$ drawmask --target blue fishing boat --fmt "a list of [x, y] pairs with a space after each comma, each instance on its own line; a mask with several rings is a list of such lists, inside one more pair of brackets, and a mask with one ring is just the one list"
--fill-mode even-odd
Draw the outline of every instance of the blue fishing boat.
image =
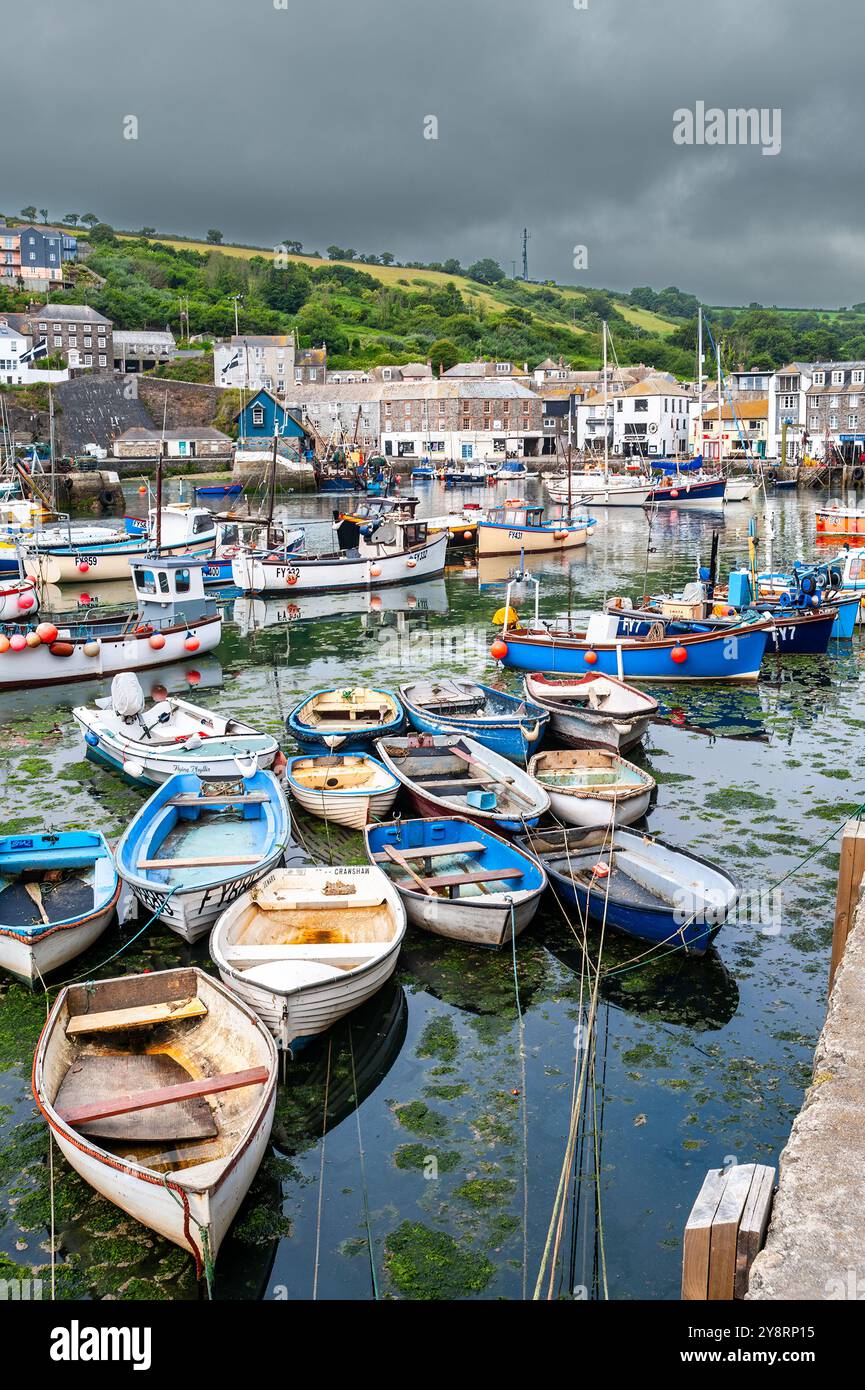
[[486, 747], [516, 762], [525, 763], [540, 744], [549, 721], [549, 712], [535, 702], [491, 687], [466, 680], [443, 679], [436, 681], [425, 680], [399, 687], [399, 695], [410, 723], [418, 732], [433, 734], [467, 734]]
[[532, 854], [464, 818], [437, 818], [402, 820], [366, 827], [367, 856], [390, 878], [402, 898], [408, 920], [421, 929], [454, 940], [497, 948], [509, 943], [531, 923], [547, 883], [546, 874]]
[[491, 649], [491, 655], [513, 669], [571, 674], [590, 670], [628, 681], [738, 681], [757, 680], [769, 637], [771, 620], [766, 618], [740, 624], [733, 630], [709, 630], [671, 634], [659, 630], [658, 636], [630, 635], [621, 632], [616, 614], [593, 614], [584, 630], [573, 627], [568, 620], [545, 623], [537, 619], [529, 628], [507, 620]]
[[106, 928], [114, 914], [120, 890], [120, 882], [109, 847], [101, 833], [76, 831], [6, 836], [0, 839], [0, 967], [32, 985], [90, 947]]
[[[861, 603], [865, 597], [865, 566], [859, 552], [842, 551], [839, 555], [823, 562], [812, 564], [796, 561], [789, 572], [781, 571], [760, 573], [756, 578], [760, 598], [770, 597], [787, 606], [796, 602], [833, 606], [836, 611], [836, 619], [832, 632], [833, 639], [849, 640], [853, 637], [856, 624], [860, 619]], [[750, 584], [750, 576], [743, 571], [744, 578], [740, 582]]]
[[199, 486], [194, 488], [194, 494], [198, 497], [218, 497], [235, 496], [243, 493], [243, 486], [240, 482], [231, 484], [216, 484]]
[[437, 471], [436, 466], [425, 461], [411, 469], [411, 478], [421, 481], [434, 481], [437, 475]]
[[635, 831], [618, 828], [613, 832], [538, 829], [515, 841], [535, 856], [546, 870], [559, 902], [576, 907], [582, 918], [586, 915], [630, 936], [670, 949], [680, 948], [689, 954], [702, 955], [735, 908], [741, 890], [732, 875], [703, 859]]
[[330, 687], [318, 690], [303, 698], [288, 715], [286, 721], [287, 731], [295, 738], [301, 753], [369, 751], [375, 740], [400, 732], [406, 719], [400, 700], [391, 691], [364, 687]]
[[136, 813], [116, 848], [117, 869], [147, 913], [158, 914], [160, 921], [191, 943], [208, 931], [225, 907], [271, 869], [280, 865], [290, 840], [290, 820], [286, 801], [275, 774], [258, 770], [251, 775], [228, 781], [203, 779], [192, 773], [178, 773], [168, 778]]
[[619, 633], [628, 636], [649, 637], [660, 624], [668, 637], [677, 637], [700, 632], [726, 632], [734, 634], [757, 617], [769, 620], [767, 651], [779, 655], [821, 655], [827, 652], [836, 618], [836, 609], [827, 607], [811, 608], [759, 603], [742, 610], [723, 604], [724, 615], [697, 619], [666, 616], [660, 607], [651, 602], [645, 609], [616, 611]]

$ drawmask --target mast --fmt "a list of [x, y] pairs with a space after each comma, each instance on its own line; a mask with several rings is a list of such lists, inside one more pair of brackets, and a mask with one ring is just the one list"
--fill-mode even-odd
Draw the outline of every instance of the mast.
[[722, 377], [720, 343], [720, 337], [716, 345], [717, 377], [718, 401], [718, 458], [719, 472], [723, 472], [722, 451]]
[[268, 549], [271, 543], [271, 534], [274, 510], [278, 436], [278, 418], [275, 410], [274, 419], [274, 433], [269, 485], [266, 542]]
[[164, 402], [163, 423], [157, 466], [156, 489], [156, 552], [158, 557], [161, 550], [161, 523], [163, 484], [163, 462], [166, 445], [165, 437], [167, 416], [168, 393], [166, 390]]
[[608, 363], [607, 344], [607, 323], [603, 320], [603, 374], [604, 396], [604, 471], [605, 483], [609, 478], [609, 447], [608, 388], [607, 367]]
[[52, 512], [56, 513], [57, 507], [57, 486], [55, 452], [54, 413], [53, 394], [49, 386], [48, 396], [49, 400], [49, 430], [50, 452], [51, 482], [50, 496]]
[[698, 309], [698, 433], [697, 437], [698, 453], [702, 456], [703, 448], [703, 410], [704, 378], [703, 374], [704, 364], [703, 341], [703, 317], [702, 304]]

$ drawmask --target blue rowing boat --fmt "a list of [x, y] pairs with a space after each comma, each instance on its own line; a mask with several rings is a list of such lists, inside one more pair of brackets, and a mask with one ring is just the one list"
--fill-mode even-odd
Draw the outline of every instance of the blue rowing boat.
[[107, 927], [114, 913], [120, 890], [120, 882], [109, 847], [100, 832], [71, 831], [7, 836], [0, 840], [0, 967], [32, 985], [90, 947]]
[[267, 770], [230, 782], [200, 778], [192, 773], [179, 773], [169, 777], [137, 812], [116, 847], [117, 868], [147, 913], [157, 914], [162, 922], [191, 943], [207, 931], [228, 904], [252, 887], [258, 879], [281, 863], [290, 839], [290, 819], [286, 801], [276, 776]]
[[716, 933], [734, 910], [741, 891], [735, 879], [724, 870], [700, 858], [638, 832], [617, 828], [613, 833], [572, 830], [534, 830], [515, 842], [535, 855], [547, 873], [559, 901], [632, 937], [696, 955], [704, 954]]
[[484, 746], [516, 762], [525, 763], [539, 746], [550, 718], [548, 710], [530, 700], [484, 685], [464, 680], [444, 679], [437, 681], [424, 680], [399, 687], [399, 695], [410, 723], [418, 732], [433, 734], [466, 734]]
[[193, 489], [196, 496], [205, 497], [212, 497], [235, 496], [243, 492], [243, 486], [240, 482], [235, 484], [209, 485], [198, 486]]
[[410, 923], [442, 937], [496, 948], [510, 943], [532, 921], [547, 883], [546, 874], [532, 854], [464, 818], [433, 818], [394, 821], [365, 828], [368, 858], [388, 875], [400, 894]]
[[302, 753], [369, 751], [377, 739], [399, 733], [405, 721], [404, 709], [394, 693], [388, 690], [349, 686], [322, 688], [303, 698], [288, 715], [286, 722], [287, 730], [295, 739]]

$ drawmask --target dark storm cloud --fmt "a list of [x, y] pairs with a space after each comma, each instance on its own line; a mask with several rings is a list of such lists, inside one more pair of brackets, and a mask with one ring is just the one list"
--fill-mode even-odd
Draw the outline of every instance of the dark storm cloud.
[[[271, 245], [288, 236], [321, 251], [330, 243], [421, 260], [494, 255], [509, 271], [524, 223], [531, 229], [530, 272], [535, 277], [616, 287], [679, 284], [711, 302], [848, 303], [865, 299], [865, 196], [858, 159], [865, 102], [859, 74], [865, 36], [865, 7], [854, 0], [588, 0], [581, 10], [570, 0], [288, 0], [287, 10], [264, 0], [46, 0], [36, 9], [19, 6], [4, 18], [5, 108], [19, 114], [3, 137], [0, 206], [11, 212], [30, 202], [62, 214], [93, 211], [117, 225], [200, 233], [215, 224], [231, 239]], [[681, 147], [673, 143], [673, 112], [701, 101], [708, 107], [782, 108], [782, 150], [772, 159], [755, 147]], [[573, 247], [588, 246], [588, 272], [573, 270]], [[123, 117], [139, 118], [139, 140], [123, 140]], [[439, 119], [439, 140], [422, 138], [426, 115]]]

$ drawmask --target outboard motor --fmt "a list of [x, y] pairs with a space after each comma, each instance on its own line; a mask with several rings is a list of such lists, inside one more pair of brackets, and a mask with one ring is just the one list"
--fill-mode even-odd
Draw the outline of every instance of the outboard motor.
[[145, 705], [145, 697], [137, 676], [132, 672], [121, 672], [114, 676], [111, 687], [111, 699], [113, 712], [127, 723], [134, 722], [143, 712]]

